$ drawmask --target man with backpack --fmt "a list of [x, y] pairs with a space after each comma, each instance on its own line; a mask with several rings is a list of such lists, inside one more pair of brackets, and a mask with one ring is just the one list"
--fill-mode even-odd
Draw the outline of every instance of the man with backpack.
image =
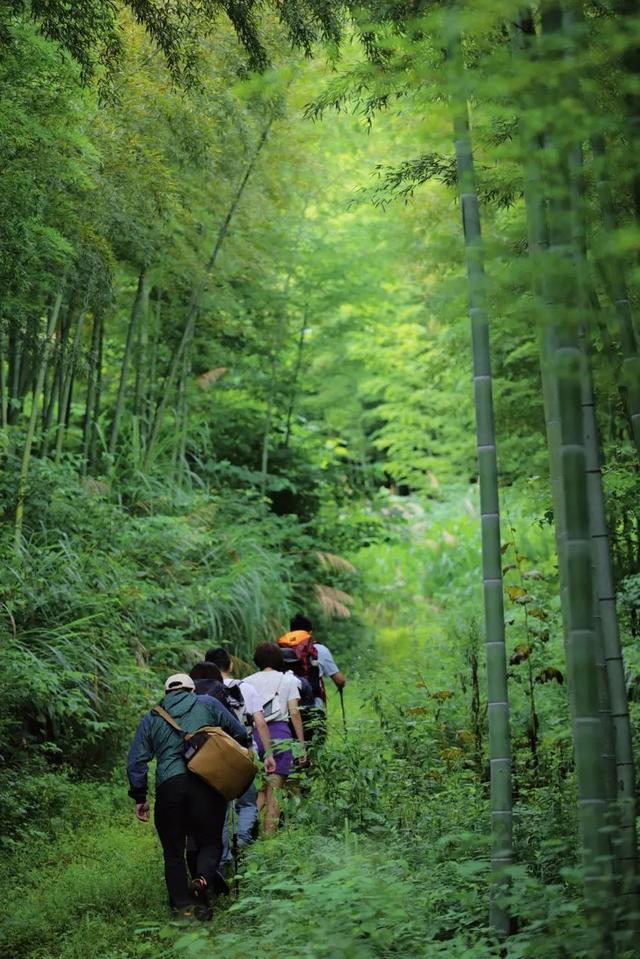
[[326, 734], [326, 691], [324, 678], [329, 677], [341, 692], [347, 682], [344, 675], [339, 669], [328, 647], [317, 642], [313, 636], [313, 627], [311, 621], [301, 613], [297, 613], [290, 621], [290, 631], [279, 638], [278, 644], [283, 650], [286, 664], [305, 685], [310, 688], [313, 699], [307, 702], [301, 689], [301, 711], [305, 725], [305, 736], [314, 737], [317, 743], [322, 741]]
[[[194, 897], [206, 898], [208, 888], [214, 888], [221, 849], [222, 831], [227, 805], [223, 796], [202, 779], [188, 770], [184, 753], [184, 740], [175, 727], [188, 734], [205, 726], [219, 727], [241, 745], [246, 746], [249, 740], [245, 727], [216, 700], [209, 696], [196, 696], [194, 682], [187, 674], [174, 674], [166, 680], [161, 708], [171, 719], [172, 723], [153, 710], [145, 715], [139, 724], [128, 756], [129, 795], [134, 799], [136, 815], [142, 822], [149, 822], [149, 804], [147, 800], [148, 765], [152, 758], [157, 758], [154, 821], [163, 850], [166, 882], [171, 908], [186, 916], [190, 915]], [[187, 835], [194, 836], [197, 846], [196, 874], [188, 881], [185, 859], [185, 846]]]
[[[233, 662], [227, 650], [222, 647], [216, 647], [207, 652], [205, 658], [206, 663], [217, 667], [221, 674], [228, 707], [245, 727], [250, 735], [254, 726], [265, 746], [266, 756], [264, 764], [265, 772], [270, 775], [275, 772], [276, 763], [272, 753], [272, 743], [268, 725], [265, 720], [261, 702], [256, 691], [252, 686], [233, 677]], [[258, 815], [256, 786], [252, 784], [245, 793], [234, 802], [237, 819], [235, 833], [239, 850], [250, 845], [254, 838], [254, 830]], [[223, 848], [221, 867], [224, 871], [231, 865], [232, 851], [229, 839], [231, 811], [232, 804], [229, 804], [223, 835]]]

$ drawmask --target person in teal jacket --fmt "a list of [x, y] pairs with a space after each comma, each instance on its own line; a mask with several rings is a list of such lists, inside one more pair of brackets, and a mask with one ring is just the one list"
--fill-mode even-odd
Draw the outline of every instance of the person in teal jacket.
[[[129, 795], [134, 799], [136, 815], [143, 822], [148, 822], [150, 809], [147, 798], [148, 763], [156, 757], [156, 786], [154, 821], [163, 850], [166, 882], [171, 908], [188, 914], [193, 903], [192, 895], [199, 899], [206, 898], [208, 889], [215, 887], [222, 846], [222, 833], [226, 811], [226, 800], [201, 779], [188, 771], [183, 756], [183, 738], [160, 716], [150, 712], [139, 723], [128, 757]], [[219, 701], [208, 695], [196, 696], [193, 681], [187, 674], [174, 674], [165, 682], [165, 695], [161, 704], [186, 733], [205, 725], [219, 726], [243, 746], [249, 745], [246, 729]], [[194, 837], [197, 847], [197, 869], [189, 884], [185, 860], [186, 835]]]

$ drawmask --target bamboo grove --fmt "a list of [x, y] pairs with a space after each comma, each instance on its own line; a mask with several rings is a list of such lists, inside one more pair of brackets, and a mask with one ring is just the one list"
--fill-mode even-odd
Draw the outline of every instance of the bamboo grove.
[[[512, 203], [500, 195], [504, 167], [511, 162], [526, 209], [529, 282], [532, 326], [539, 339], [556, 536], [587, 894], [595, 914], [606, 916], [616, 890], [634, 913], [637, 899], [634, 767], [600, 474], [601, 461], [590, 364], [591, 342], [604, 333], [613, 364], [617, 363], [630, 440], [637, 449], [638, 332], [625, 276], [636, 269], [634, 252], [617, 247], [621, 219], [630, 231], [637, 227], [632, 198], [632, 133], [635, 74], [627, 72], [637, 44], [637, 24], [630, 9], [549, 2], [527, 8], [474, 4], [425, 4], [425, 16], [408, 17], [396, 7], [379, 19], [375, 6], [369, 12], [370, 72], [354, 72], [327, 92], [321, 107], [339, 106], [350, 98], [374, 112], [406, 97], [428, 108], [443, 95], [450, 105], [455, 144], [454, 178], [458, 184], [466, 248], [475, 378], [482, 526], [491, 757], [494, 874], [498, 880], [511, 861], [509, 789], [504, 780], [510, 765], [500, 556], [498, 491], [482, 240], [473, 152], [481, 153], [484, 172], [483, 190], [497, 202]], [[413, 166], [414, 185], [442, 172], [430, 157], [423, 169]], [[506, 933], [509, 916], [494, 903], [493, 922]], [[623, 48], [617, 63], [601, 54], [611, 48]], [[612, 202], [611, 179], [615, 179], [617, 202]]]
[[[634, 472], [640, 469], [640, 325], [639, 320], [640, 178], [637, 165], [640, 106], [640, 10], [632, 0], [517, 3], [513, 1], [284, 4], [298, 33], [270, 19], [244, 36], [251, 60], [230, 32], [209, 32], [197, 63], [178, 35], [149, 31], [168, 59], [168, 68], [142, 33], [131, 32], [129, 59], [100, 64], [99, 43], [78, 53], [79, 35], [67, 36], [67, 46], [80, 64], [44, 58], [29, 24], [19, 23], [4, 58], [5, 78], [17, 80], [17, 58], [34, 58], [16, 103], [24, 138], [4, 150], [32, 150], [30, 162], [14, 174], [6, 204], [25, 210], [3, 253], [0, 358], [1, 427], [11, 449], [16, 491], [11, 507], [15, 549], [20, 555], [32, 460], [69, 461], [83, 478], [111, 476], [130, 462], [143, 478], [160, 465], [185, 478], [190, 468], [188, 409], [190, 383], [212, 391], [227, 368], [202, 369], [198, 361], [199, 323], [215, 308], [222, 317], [233, 292], [218, 281], [220, 262], [239, 222], [247, 232], [288, 205], [287, 183], [270, 181], [265, 157], [272, 143], [287, 142], [287, 83], [230, 93], [238, 73], [247, 79], [247, 63], [265, 67], [261, 35], [272, 59], [293, 63], [301, 48], [330, 39], [335, 71], [306, 97], [307, 120], [330, 122], [333, 110], [351, 110], [374, 126], [387, 115], [399, 114], [414, 158], [382, 172], [364, 197], [394, 210], [397, 199], [418, 205], [421, 186], [435, 179], [459, 198], [471, 330], [481, 521], [490, 754], [492, 854], [491, 922], [505, 936], [517, 920], [508, 901], [513, 864], [511, 754], [503, 573], [506, 544], [500, 517], [500, 434], [496, 432], [491, 366], [504, 311], [491, 270], [512, 270], [504, 285], [524, 320], [538, 357], [559, 578], [587, 908], [608, 951], [617, 927], [637, 921], [638, 903], [635, 766], [616, 601], [616, 559], [603, 489], [602, 410], [596, 355], [615, 384], [616, 443], [632, 451]], [[286, 228], [288, 246], [271, 280], [277, 306], [242, 304], [264, 318], [255, 341], [271, 336], [265, 355], [266, 378], [286, 359], [285, 431], [275, 440], [271, 420], [276, 388], [266, 387], [264, 431], [256, 448], [257, 488], [264, 494], [271, 457], [289, 450], [298, 377], [315, 290], [289, 267], [316, 186], [311, 177]], [[30, 98], [29, 84], [53, 77], [46, 104], [64, 146], [56, 190], [42, 189], [50, 174], [46, 129]], [[65, 130], [77, 70], [102, 72], [106, 97], [87, 95], [81, 129]], [[502, 261], [485, 244], [482, 224], [503, 219], [508, 236]], [[127, 275], [127, 320], [114, 327], [114, 272]], [[288, 144], [294, 176], [304, 176], [304, 146]], [[171, 85], [194, 69], [205, 73], [183, 96]], [[47, 229], [28, 232], [39, 205], [47, 205]], [[105, 390], [104, 370], [118, 356], [118, 379]], [[203, 203], [202, 171], [216, 186]], [[144, 158], [145, 178], [131, 158], [138, 150]], [[59, 29], [47, 19], [44, 31], [59, 39]], [[530, 600], [524, 588], [516, 599], [525, 607]], [[242, 322], [232, 334], [244, 344]]]

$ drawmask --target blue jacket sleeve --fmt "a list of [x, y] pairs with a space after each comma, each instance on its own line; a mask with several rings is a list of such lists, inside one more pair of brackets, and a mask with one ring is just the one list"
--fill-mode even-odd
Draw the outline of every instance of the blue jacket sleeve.
[[243, 746], [249, 746], [249, 737], [246, 728], [216, 699], [209, 695], [201, 695], [197, 697], [199, 701], [209, 707], [212, 717], [212, 724], [219, 726]]
[[138, 804], [146, 801], [148, 765], [155, 753], [150, 733], [151, 728], [152, 716], [148, 713], [138, 725], [128, 756], [127, 769], [130, 786], [129, 794]]

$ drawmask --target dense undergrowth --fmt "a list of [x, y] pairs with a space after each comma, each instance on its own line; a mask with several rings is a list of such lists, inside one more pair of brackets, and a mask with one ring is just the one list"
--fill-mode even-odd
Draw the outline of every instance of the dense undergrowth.
[[[66, 781], [78, 771], [84, 777], [103, 779], [120, 758], [138, 713], [157, 698], [158, 677], [191, 666], [212, 645], [225, 643], [241, 658], [249, 658], [257, 642], [275, 636], [297, 606], [310, 606], [317, 590], [330, 597], [334, 584], [347, 585], [353, 574], [330, 568], [334, 558], [319, 535], [313, 535], [294, 517], [275, 517], [255, 495], [151, 484], [116, 495], [105, 481], [79, 481], [71, 469], [43, 463], [36, 465], [26, 519], [27, 536], [20, 552], [14, 551], [9, 526], [0, 535], [0, 545], [7, 559], [0, 572], [0, 617], [9, 641], [0, 645], [0, 756], [0, 809], [3, 825], [1, 846], [9, 849], [40, 826], [32, 820], [54, 818], [67, 801]], [[7, 474], [0, 494], [8, 499], [13, 477]]]
[[[511, 666], [516, 768], [516, 838], [518, 859], [509, 896], [519, 926], [503, 953], [487, 931], [488, 859], [488, 774], [486, 766], [486, 712], [478, 611], [476, 506], [465, 493], [454, 493], [447, 501], [427, 504], [390, 499], [382, 516], [394, 534], [349, 554], [361, 573], [357, 611], [364, 625], [332, 628], [325, 622], [323, 635], [349, 673], [345, 730], [335, 695], [330, 698], [331, 737], [317, 763], [309, 795], [302, 801], [293, 794], [286, 802], [286, 828], [274, 839], [258, 843], [241, 866], [237, 897], [219, 905], [212, 924], [185, 929], [169, 921], [164, 900], [160, 853], [154, 831], [133, 820], [119, 764], [109, 781], [77, 781], [65, 765], [29, 780], [30, 793], [13, 784], [22, 807], [22, 840], [14, 844], [0, 894], [8, 915], [0, 934], [0, 955], [19, 959], [142, 959], [264, 956], [268, 959], [384, 959], [397, 956], [498, 957], [601, 957], [602, 943], [582, 914], [580, 873], [575, 858], [575, 796], [565, 718], [567, 709], [564, 682], [534, 680], [546, 670], [561, 668], [558, 612], [547, 597], [554, 592], [550, 529], [528, 514], [529, 504], [512, 497], [509, 533], [540, 578], [534, 580], [548, 638], [535, 637], [516, 602], [509, 613], [511, 650], [528, 642], [541, 648]], [[144, 705], [132, 689], [126, 722], [127, 731]], [[531, 665], [538, 739], [531, 742]]]

